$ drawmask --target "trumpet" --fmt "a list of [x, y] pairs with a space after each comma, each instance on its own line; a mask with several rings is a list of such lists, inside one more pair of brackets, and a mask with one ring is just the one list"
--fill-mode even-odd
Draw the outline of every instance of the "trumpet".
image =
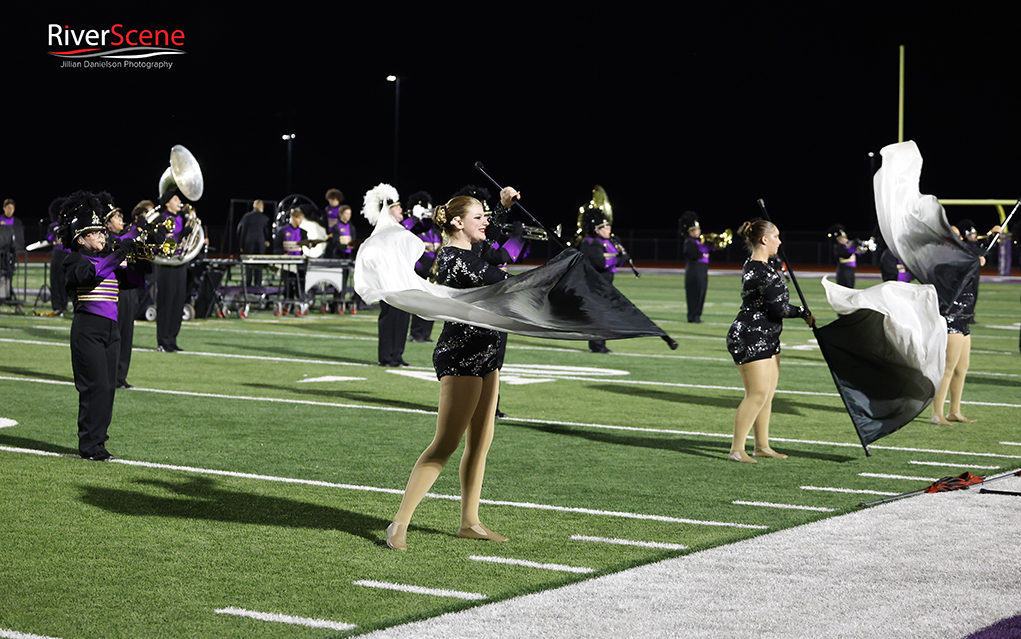
[[[526, 225], [522, 227], [523, 231], [521, 238], [526, 240], [535, 241], [546, 241], [549, 239], [547, 231], [539, 227], [529, 226]], [[504, 234], [510, 236], [514, 233], [514, 224], [506, 223], [497, 223], [495, 226]]]
[[[145, 261], [153, 261], [158, 257], [169, 257], [175, 253], [177, 246], [176, 240], [170, 238], [149, 240], [149, 233], [155, 233], [161, 226], [170, 232], [174, 227], [173, 220], [168, 218], [162, 223], [147, 225], [139, 228], [139, 234], [134, 238], [135, 242], [126, 257], [127, 262], [134, 263], [140, 260]], [[110, 245], [115, 251], [120, 245], [122, 240], [115, 239]]]
[[720, 250], [730, 245], [733, 241], [733, 233], [731, 229], [727, 229], [720, 233], [709, 233], [700, 235], [699, 240], [704, 244], [711, 246], [716, 250]]

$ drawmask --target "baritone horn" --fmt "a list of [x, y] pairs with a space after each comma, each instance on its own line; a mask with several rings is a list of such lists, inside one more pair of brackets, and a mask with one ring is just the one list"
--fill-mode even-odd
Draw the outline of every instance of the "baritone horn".
[[711, 246], [716, 250], [720, 250], [730, 245], [733, 241], [733, 233], [731, 229], [727, 229], [720, 233], [709, 233], [701, 235], [699, 238], [702, 243]]
[[[159, 193], [161, 197], [176, 187], [189, 201], [196, 201], [201, 198], [204, 190], [204, 182], [200, 166], [192, 153], [182, 145], [176, 145], [171, 148], [170, 165], [162, 174], [159, 181]], [[176, 242], [169, 255], [155, 255], [153, 261], [157, 264], [169, 266], [179, 266], [191, 262], [205, 246], [205, 231], [191, 203], [185, 203], [179, 213], [183, 223], [183, 227], [180, 233], [180, 242]], [[173, 232], [173, 225], [167, 232]]]
[[[173, 230], [175, 221], [166, 217], [163, 222], [152, 224], [144, 224], [140, 226], [138, 235], [134, 238], [135, 242], [126, 258], [127, 262], [134, 263], [140, 260], [145, 261], [155, 261], [157, 257], [168, 258], [173, 255], [177, 248], [177, 241], [165, 235]], [[164, 236], [162, 240], [155, 237], [151, 239], [148, 235], [159, 232]], [[112, 245], [115, 250], [121, 242], [115, 240]], [[159, 231], [161, 226], [163, 231]]]

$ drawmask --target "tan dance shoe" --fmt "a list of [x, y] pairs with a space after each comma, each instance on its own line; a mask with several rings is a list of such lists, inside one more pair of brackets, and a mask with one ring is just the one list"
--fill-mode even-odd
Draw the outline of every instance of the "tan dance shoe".
[[387, 528], [385, 532], [386, 536], [386, 545], [391, 549], [403, 551], [407, 550], [406, 536], [408, 525], [404, 524], [399, 524], [393, 521]]
[[747, 454], [744, 450], [739, 451], [733, 451], [729, 453], [728, 458], [731, 461], [745, 463], [756, 463], [758, 461], [747, 455]]
[[509, 540], [508, 538], [498, 534], [489, 529], [480, 523], [473, 526], [460, 528], [457, 537], [461, 538], [470, 539], [486, 540], [498, 542], [505, 542]]
[[949, 422], [970, 423], [974, 423], [978, 420], [966, 418], [963, 414], [959, 413], [951, 413], [946, 416], [946, 418]]
[[768, 446], [763, 448], [755, 448], [753, 452], [753, 457], [768, 457], [778, 459], [786, 459], [788, 456], [785, 454], [778, 453], [769, 447]]

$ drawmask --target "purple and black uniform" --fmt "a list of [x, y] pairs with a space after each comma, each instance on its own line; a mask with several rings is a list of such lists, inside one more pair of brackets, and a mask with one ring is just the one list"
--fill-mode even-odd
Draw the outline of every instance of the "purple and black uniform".
[[[433, 361], [438, 380], [447, 375], [482, 377], [499, 368], [501, 361], [502, 332], [449, 321], [444, 324], [433, 355]], [[437, 253], [437, 283], [454, 288], [472, 288], [497, 283], [509, 278], [509, 274], [477, 256], [472, 251], [447, 245]]]
[[127, 249], [121, 248], [102, 258], [95, 252], [84, 248], [79, 252], [70, 252], [63, 263], [67, 293], [73, 302], [74, 312], [70, 338], [71, 358], [76, 388], [79, 393], [78, 433], [80, 453], [86, 458], [105, 453], [105, 443], [112, 414], [121, 338], [118, 323], [118, 298], [120, 289], [145, 285], [143, 276], [132, 267], [120, 268], [120, 264], [125, 258]]
[[789, 304], [789, 292], [779, 273], [770, 265], [749, 258], [744, 264], [742, 276], [742, 306], [727, 335], [727, 347], [737, 365], [761, 359], [767, 359], [780, 353], [780, 337], [783, 319], [789, 317], [806, 317], [806, 308]]
[[687, 322], [692, 323], [700, 323], [707, 291], [708, 279], [709, 254], [713, 249], [705, 245], [700, 239], [689, 236], [684, 240], [683, 251], [686, 260], [685, 271], [685, 282], [687, 309]]
[[834, 247], [834, 254], [838, 261], [836, 273], [836, 282], [840, 285], [850, 288], [855, 288], [855, 282], [856, 256], [860, 252], [858, 248], [849, 244], [836, 243]]

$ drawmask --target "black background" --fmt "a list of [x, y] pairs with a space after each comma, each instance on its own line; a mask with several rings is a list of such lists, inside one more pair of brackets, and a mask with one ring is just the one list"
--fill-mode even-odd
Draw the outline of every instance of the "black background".
[[[525, 206], [549, 225], [572, 223], [596, 183], [604, 186], [614, 206], [616, 231], [640, 229], [674, 232], [683, 210], [697, 210], [707, 231], [731, 227], [758, 214], [755, 199], [765, 198], [773, 218], [784, 230], [822, 231], [836, 221], [863, 231], [874, 226], [871, 181], [881, 147], [897, 141], [899, 44], [907, 47], [905, 138], [916, 140], [925, 159], [921, 191], [946, 198], [1018, 198], [1017, 49], [1009, 29], [1017, 13], [960, 9], [941, 14], [904, 5], [816, 5], [804, 10], [724, 4], [694, 8], [619, 3], [613, 10], [597, 11], [595, 5], [480, 5], [468, 12], [339, 3], [324, 11], [245, 8], [244, 12], [166, 4], [153, 8], [5, 9], [3, 52], [5, 139], [0, 156], [0, 198], [14, 197], [27, 228], [43, 216], [50, 200], [78, 189], [110, 191], [122, 206], [157, 197], [157, 185], [175, 143], [188, 147], [201, 163], [207, 189], [196, 209], [212, 227], [225, 225], [230, 199], [277, 199], [301, 192], [321, 205], [327, 188], [340, 188], [357, 212], [364, 192], [381, 181], [393, 182], [403, 197], [424, 189], [440, 202], [465, 183], [487, 184], [472, 166], [479, 159], [498, 182], [521, 189]], [[64, 69], [46, 40], [48, 23], [68, 24], [72, 29], [143, 28], [185, 31], [185, 55], [157, 58], [175, 63], [170, 70]], [[390, 73], [401, 75], [398, 165], [394, 167], [395, 84], [384, 79]], [[950, 210], [951, 221], [966, 214], [982, 226], [997, 221], [989, 208]], [[286, 133], [294, 133], [292, 186], [288, 192]]]

